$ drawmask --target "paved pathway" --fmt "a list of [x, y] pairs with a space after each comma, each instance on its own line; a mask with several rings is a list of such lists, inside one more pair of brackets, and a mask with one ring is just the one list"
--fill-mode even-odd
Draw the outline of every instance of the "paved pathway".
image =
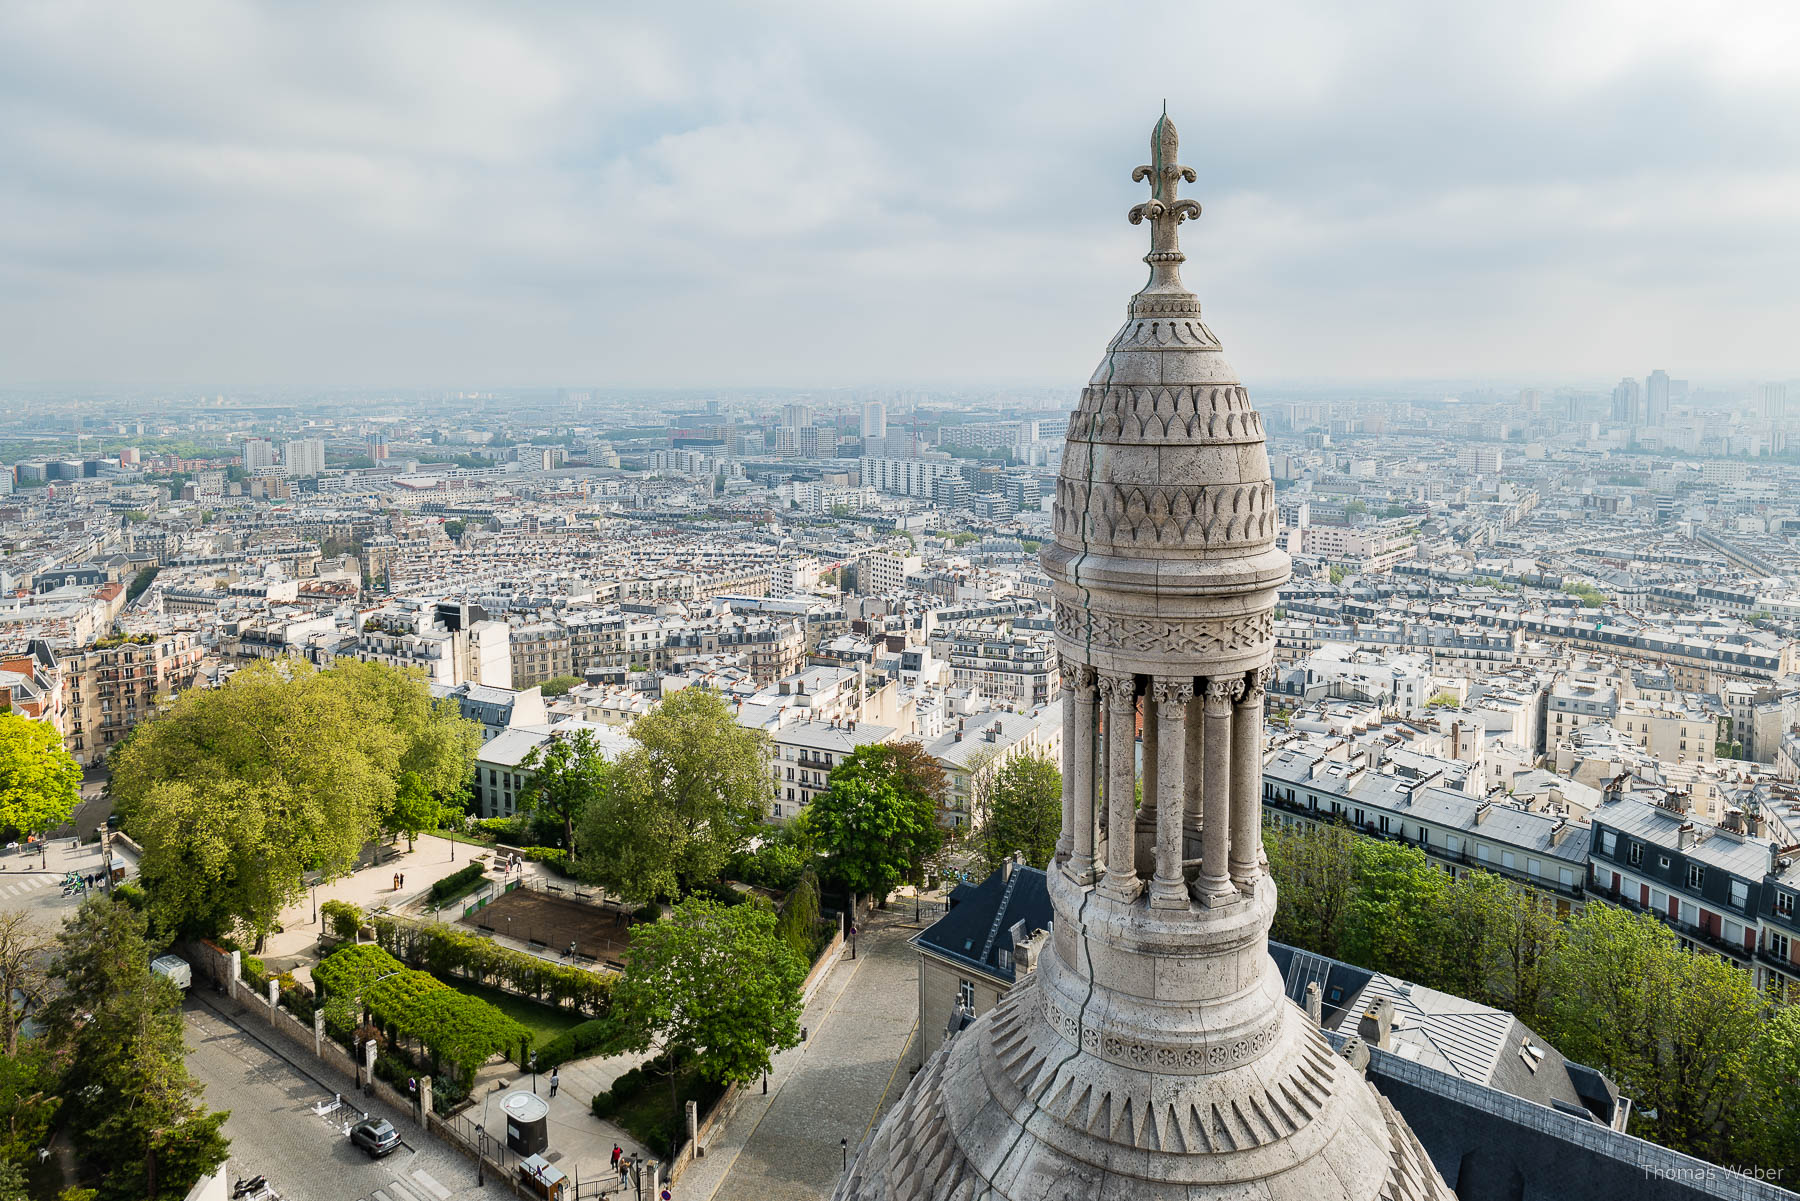
[[[390, 861], [384, 847], [383, 862], [318, 887], [317, 902], [334, 899], [348, 901], [368, 911], [382, 906], [397, 910], [423, 897], [433, 883], [464, 868], [484, 849], [427, 834], [418, 838], [413, 852], [402, 851]], [[274, 969], [293, 969], [303, 979], [310, 979], [310, 962], [315, 953], [323, 919], [314, 920], [314, 895], [310, 892], [280, 914], [281, 931], [268, 937], [260, 957]], [[395, 876], [404, 874], [405, 887], [394, 889]]]
[[753, 1089], [722, 1133], [715, 1134], [706, 1154], [685, 1172], [673, 1191], [678, 1201], [817, 1201], [829, 1196], [841, 1173], [843, 1139], [854, 1152], [875, 1120], [903, 1093], [911, 1078], [904, 1059], [917, 1030], [917, 951], [905, 941], [916, 932], [910, 903], [895, 902], [893, 910], [873, 913], [861, 926], [858, 960], [843, 959], [815, 995], [802, 1020], [809, 1030], [808, 1041], [775, 1057], [769, 1097]]

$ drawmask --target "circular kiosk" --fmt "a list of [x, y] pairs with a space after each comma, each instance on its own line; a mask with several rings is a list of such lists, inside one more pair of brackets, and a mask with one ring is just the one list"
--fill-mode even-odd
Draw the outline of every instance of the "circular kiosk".
[[546, 1099], [531, 1092], [520, 1091], [509, 1094], [502, 1102], [506, 1123], [506, 1137], [508, 1148], [522, 1156], [534, 1156], [547, 1148], [547, 1120], [549, 1109]]

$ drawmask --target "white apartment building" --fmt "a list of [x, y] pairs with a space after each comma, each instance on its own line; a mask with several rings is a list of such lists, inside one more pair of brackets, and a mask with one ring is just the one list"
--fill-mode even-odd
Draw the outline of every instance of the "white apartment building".
[[883, 492], [921, 499], [931, 499], [934, 485], [939, 479], [961, 478], [961, 467], [954, 462], [914, 459], [864, 457], [861, 461], [861, 483]]
[[284, 448], [283, 457], [286, 474], [291, 477], [317, 476], [325, 470], [325, 444], [323, 438], [307, 438], [287, 441]]

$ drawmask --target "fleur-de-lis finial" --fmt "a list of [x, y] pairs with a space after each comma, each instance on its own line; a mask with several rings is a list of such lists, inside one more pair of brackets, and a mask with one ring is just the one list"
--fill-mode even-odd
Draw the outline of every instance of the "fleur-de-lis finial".
[[1200, 217], [1201, 207], [1195, 200], [1176, 197], [1178, 182], [1196, 182], [1195, 170], [1178, 163], [1178, 133], [1167, 115], [1165, 111], [1154, 127], [1151, 140], [1151, 163], [1137, 167], [1132, 174], [1133, 181], [1150, 180], [1152, 199], [1131, 208], [1128, 215], [1133, 225], [1149, 220], [1152, 227], [1152, 246], [1144, 261], [1152, 267], [1152, 277], [1144, 291], [1183, 291], [1178, 265], [1186, 258], [1179, 249], [1178, 226], [1183, 219]]

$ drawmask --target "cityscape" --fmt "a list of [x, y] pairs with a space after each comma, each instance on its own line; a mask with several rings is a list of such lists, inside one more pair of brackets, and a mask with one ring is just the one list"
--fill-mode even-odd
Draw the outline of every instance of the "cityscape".
[[[964, 211], [995, 254], [1067, 258], [1000, 286], [1045, 293], [1042, 329], [992, 336], [993, 368], [971, 370], [952, 327], [986, 304], [997, 327], [1019, 319], [1016, 302], [945, 281], [943, 315], [901, 304], [908, 371], [866, 353], [844, 328], [888, 305], [843, 284], [854, 257], [745, 263], [738, 220], [684, 191], [687, 237], [723, 226], [718, 283], [655, 282], [631, 251], [573, 242], [570, 257], [637, 300], [605, 302], [604, 354], [531, 335], [480, 314], [515, 282], [445, 290], [434, 349], [414, 361], [388, 315], [292, 321], [319, 369], [231, 337], [217, 360], [170, 357], [162, 312], [96, 312], [94, 353], [61, 357], [42, 314], [0, 333], [0, 966], [5, 985], [0, 1201], [451, 1201], [506, 1194], [556, 1201], [1105, 1201], [1109, 1199], [1779, 1199], [1800, 1176], [1800, 369], [1764, 310], [1731, 346], [1620, 334], [1624, 304], [1583, 336], [1562, 296], [1540, 320], [1423, 292], [1411, 335], [1322, 252], [1317, 286], [1344, 304], [1346, 325], [1303, 350], [1311, 307], [1283, 325], [1269, 293], [1309, 287], [1290, 259], [1249, 280], [1283, 193], [1215, 123], [1212, 90], [1147, 94], [1138, 79], [1089, 122], [1032, 114], [1019, 128], [1081, 177], [1053, 198], [1055, 226], [990, 224], [983, 199], [881, 201], [919, 240], [868, 245], [871, 290], [930, 272], [946, 244], [920, 231]], [[730, 15], [644, 28], [619, 88], [675, 96], [664, 37], [726, 64]], [[778, 69], [825, 90], [831, 38], [872, 64], [868, 30], [775, 30]], [[597, 204], [630, 236], [658, 237], [672, 190], [608, 173]], [[908, 189], [952, 189], [919, 141], [936, 108], [870, 158], [821, 139], [870, 181], [915, 153]], [[469, 36], [520, 72], [493, 88], [528, 112], [536, 15]], [[32, 282], [61, 331], [96, 283], [56, 284], [0, 238], [0, 277]], [[279, 302], [399, 267], [345, 256]], [[1471, 330], [1505, 331], [1508, 365], [1441, 331], [1440, 302]], [[72, 35], [42, 18], [0, 20], [52, 62]], [[451, 50], [458, 15], [408, 12], [395, 27]], [[744, 202], [759, 220], [783, 207], [725, 145], [700, 142], [751, 183]], [[999, 34], [913, 17], [953, 58]], [[254, 60], [258, 5], [212, 35]], [[1768, 259], [1778, 275], [1800, 241], [1785, 209]], [[238, 163], [298, 195], [307, 168]], [[458, 154], [509, 128], [499, 115], [454, 134]], [[1728, 85], [1696, 121], [1735, 131]], [[751, 365], [730, 338], [778, 339]], [[494, 155], [477, 177], [525, 169]]]

